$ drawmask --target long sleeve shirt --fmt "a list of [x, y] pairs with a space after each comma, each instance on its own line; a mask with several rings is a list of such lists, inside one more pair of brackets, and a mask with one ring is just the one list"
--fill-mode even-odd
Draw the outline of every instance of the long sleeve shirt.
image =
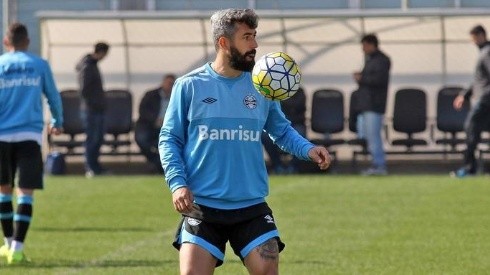
[[475, 70], [471, 87], [465, 92], [465, 99], [469, 99], [471, 98], [476, 101], [481, 101], [482, 104], [490, 105], [490, 42], [486, 42], [485, 44], [480, 47], [480, 51], [478, 57], [477, 63], [475, 67]]
[[54, 127], [62, 127], [63, 119], [61, 99], [52, 74], [49, 64], [44, 60], [32, 54], [20, 51], [6, 53], [0, 56], [0, 140], [13, 142], [27, 140], [34, 140], [40, 143], [42, 138], [42, 132], [44, 127], [43, 104], [43, 94], [47, 99], [52, 116], [50, 124]]
[[297, 133], [285, 117], [278, 102], [268, 100], [257, 92], [253, 86], [250, 73], [246, 72], [235, 78], [226, 78], [215, 73], [210, 65], [206, 65], [178, 79], [175, 83], [160, 135], [159, 150], [167, 184], [172, 192], [181, 187], [187, 187], [193, 192], [196, 203], [220, 209], [235, 209], [250, 206], [264, 201], [268, 193], [268, 178], [264, 160], [261, 139], [261, 134], [264, 129], [280, 147], [302, 159], [309, 159], [308, 152], [314, 145]]

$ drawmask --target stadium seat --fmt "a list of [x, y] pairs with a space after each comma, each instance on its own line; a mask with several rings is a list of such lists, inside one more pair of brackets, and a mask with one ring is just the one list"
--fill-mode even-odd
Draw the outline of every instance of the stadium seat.
[[83, 147], [84, 141], [86, 139], [77, 139], [77, 137], [85, 133], [84, 126], [80, 116], [80, 105], [81, 101], [79, 91], [70, 89], [61, 91], [60, 94], [62, 102], [64, 123], [63, 124], [63, 134], [59, 136], [49, 135], [48, 133], [48, 144], [51, 149], [58, 147], [63, 147], [67, 149], [64, 154], [68, 155], [83, 154], [81, 153], [76, 153], [74, 148]]
[[487, 125], [487, 128], [483, 131], [482, 136], [482, 140], [481, 138], [480, 144], [486, 145], [486, 147], [480, 147], [478, 150], [478, 164], [479, 168], [478, 168], [480, 172], [485, 172], [485, 170], [486, 170], [490, 171], [489, 166], [485, 167], [485, 155], [486, 155], [490, 154], [490, 125]]
[[[464, 149], [457, 151], [457, 145], [466, 143], [465, 137], [458, 137], [458, 134], [464, 134], [465, 131], [464, 126], [470, 107], [470, 102], [465, 102], [462, 110], [454, 110], [453, 103], [454, 99], [464, 88], [457, 86], [447, 86], [440, 89], [438, 93], [437, 104], [437, 114], [436, 123], [437, 129], [445, 133], [445, 137], [441, 138], [435, 139], [436, 144], [446, 145], [450, 146], [450, 150], [443, 151], [443, 153], [464, 153]], [[480, 142], [483, 146], [478, 149], [479, 166], [479, 170], [482, 170], [484, 165], [484, 155], [490, 153], [489, 147], [490, 145], [490, 138], [485, 137], [490, 131], [490, 125], [488, 125], [486, 129], [482, 132], [482, 138]]]
[[[425, 91], [417, 88], [404, 88], [406, 89], [401, 89], [396, 92], [393, 113], [393, 119], [392, 126], [394, 131], [406, 134], [406, 138], [393, 139], [390, 143], [394, 146], [404, 146], [406, 149], [405, 153], [409, 153], [413, 152], [413, 146], [426, 146], [428, 143], [425, 139], [414, 138], [414, 134], [425, 131], [427, 127], [427, 100]], [[397, 154], [401, 152], [393, 152]]]
[[458, 138], [458, 133], [464, 133], [464, 123], [469, 110], [469, 104], [465, 104], [462, 110], [455, 110], [453, 106], [453, 102], [455, 98], [463, 89], [462, 87], [452, 86], [441, 87], [438, 93], [437, 100], [436, 126], [438, 130], [444, 133], [444, 137], [435, 139], [436, 144], [450, 146], [450, 151], [456, 152], [457, 145], [465, 143], [465, 138]]
[[357, 137], [357, 116], [359, 112], [356, 108], [357, 104], [356, 102], [358, 99], [358, 90], [352, 92], [350, 97], [349, 108], [348, 127], [350, 132], [356, 135], [354, 138], [347, 140], [347, 144], [354, 146], [359, 146], [362, 148], [359, 150], [353, 150], [352, 163], [355, 166], [357, 159], [357, 155], [368, 155], [369, 153], [367, 148], [367, 144], [366, 140]]
[[[115, 89], [106, 91], [107, 106], [106, 113], [106, 133], [110, 138], [104, 140], [104, 144], [112, 147], [111, 154], [119, 154], [117, 149], [121, 146], [127, 147], [127, 151], [125, 153], [129, 154], [130, 150], [130, 145], [132, 144], [130, 134], [133, 128], [133, 124], [132, 115], [133, 107], [132, 94], [126, 90], [117, 90]], [[122, 136], [126, 137], [123, 139], [120, 137]]]
[[[331, 89], [322, 89], [314, 92], [313, 95], [311, 109], [311, 128], [312, 132], [323, 135], [323, 138], [311, 139], [311, 142], [318, 145], [323, 145], [327, 147], [343, 144], [347, 141], [341, 138], [332, 138], [333, 134], [342, 132], [344, 129], [344, 100], [343, 95], [339, 90]], [[329, 151], [334, 157], [335, 155], [335, 151]]]

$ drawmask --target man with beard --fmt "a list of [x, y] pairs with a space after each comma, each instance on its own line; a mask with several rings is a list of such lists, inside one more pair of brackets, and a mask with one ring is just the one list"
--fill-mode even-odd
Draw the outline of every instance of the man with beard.
[[330, 163], [330, 156], [324, 147], [313, 145], [293, 129], [281, 110], [279, 103], [267, 100], [256, 92], [252, 83], [250, 72], [255, 64], [257, 16], [252, 9], [229, 9], [215, 12], [211, 18], [212, 31], [217, 53], [216, 59], [176, 80], [160, 134], [159, 150], [166, 181], [171, 189], [174, 208], [183, 216], [173, 244], [179, 251], [181, 274], [213, 274], [215, 267], [223, 263], [225, 248], [228, 241], [251, 274], [278, 274], [279, 253], [284, 247], [279, 236], [271, 210], [265, 201], [268, 191], [268, 181], [261, 143], [261, 134], [265, 129], [278, 145], [299, 158], [316, 162], [321, 169], [327, 169]]

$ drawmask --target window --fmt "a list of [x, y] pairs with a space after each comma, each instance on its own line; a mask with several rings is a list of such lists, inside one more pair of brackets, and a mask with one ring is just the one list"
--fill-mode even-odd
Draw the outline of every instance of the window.
[[389, 9], [387, 8], [393, 9], [397, 9], [401, 8], [401, 0], [396, 1], [392, 0], [363, 0], [362, 3], [362, 8], [367, 9]]
[[408, 0], [408, 7], [411, 8], [450, 8], [455, 7], [455, 1], [453, 0]]
[[461, 7], [468, 7], [472, 8], [477, 7], [483, 7], [490, 8], [490, 1], [486, 0], [460, 0], [460, 3]]
[[153, 10], [155, 6], [155, 0], [141, 0], [137, 1], [131, 0], [111, 0], [111, 6], [112, 10], [129, 10], [127, 11], [136, 10]]

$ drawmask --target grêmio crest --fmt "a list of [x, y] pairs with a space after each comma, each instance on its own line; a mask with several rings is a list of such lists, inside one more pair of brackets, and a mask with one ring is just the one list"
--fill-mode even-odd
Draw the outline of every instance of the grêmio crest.
[[255, 109], [257, 106], [257, 99], [251, 94], [250, 94], [246, 96], [245, 97], [243, 100], [244, 105], [248, 108], [251, 109]]

